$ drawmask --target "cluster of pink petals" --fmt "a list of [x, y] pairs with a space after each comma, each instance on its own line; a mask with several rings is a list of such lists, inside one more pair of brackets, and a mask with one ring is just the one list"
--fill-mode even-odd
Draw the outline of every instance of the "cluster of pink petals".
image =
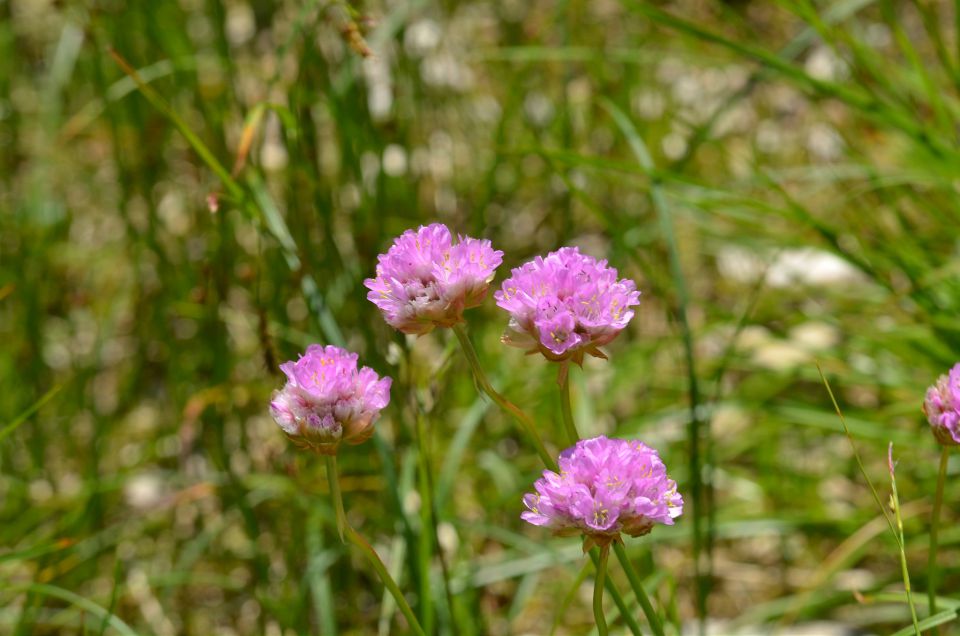
[[462, 321], [462, 314], [465, 309], [477, 306], [483, 301], [497, 268], [501, 264], [503, 253], [493, 249], [490, 241], [461, 236], [455, 244], [450, 230], [442, 223], [419, 227], [417, 231], [409, 230], [396, 239], [386, 254], [379, 255], [375, 278], [365, 280], [364, 284], [370, 291], [367, 297], [381, 310], [387, 323], [401, 332], [409, 334], [425, 334], [437, 327], [449, 327]]
[[601, 436], [579, 442], [562, 453], [559, 459], [560, 474], [547, 470], [534, 484], [536, 492], [525, 495], [523, 501], [528, 510], [520, 516], [531, 524], [552, 528], [558, 534], [585, 534], [594, 544], [605, 545], [618, 538], [622, 532], [635, 537], [648, 534], [656, 523], [670, 525], [682, 512], [683, 500], [677, 491], [676, 483], [667, 476], [666, 467], [655, 450], [638, 441], [611, 439]]
[[928, 388], [923, 406], [923, 410], [927, 418], [934, 436], [941, 445], [960, 445], [960, 362], [951, 368], [948, 374], [940, 376], [935, 385]]
[[340, 442], [356, 444], [368, 439], [373, 434], [373, 425], [381, 410], [389, 403], [390, 377], [380, 378], [372, 369], [365, 367], [358, 370], [356, 354], [334, 346], [309, 345], [305, 354], [296, 361], [289, 361], [279, 366], [288, 379], [282, 390], [274, 392], [270, 407], [271, 415], [291, 440], [301, 447], [308, 448], [323, 454], [335, 454]]
[[639, 304], [640, 293], [631, 279], [619, 279], [617, 270], [594, 258], [580, 253], [577, 247], [564, 247], [543, 257], [538, 257], [515, 269], [494, 295], [498, 305], [511, 314], [509, 325], [502, 338], [504, 343], [534, 352], [539, 351], [549, 359], [558, 361], [571, 359], [580, 365], [585, 354], [605, 357], [598, 347], [610, 343], [635, 315], [631, 307]]

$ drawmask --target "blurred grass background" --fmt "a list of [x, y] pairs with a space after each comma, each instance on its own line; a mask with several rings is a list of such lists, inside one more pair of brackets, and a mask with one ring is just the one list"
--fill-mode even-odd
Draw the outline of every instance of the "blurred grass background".
[[[367, 3], [216, 0], [90, 1], [0, 0], [0, 401], [0, 634], [403, 634], [405, 624], [365, 562], [339, 543], [319, 460], [294, 451], [265, 409], [280, 363], [313, 342], [344, 344], [396, 384], [374, 441], [344, 450], [339, 458], [351, 522], [375, 543], [419, 613], [432, 612], [441, 634], [578, 634], [592, 629], [589, 576], [576, 539], [552, 539], [519, 521], [520, 498], [540, 472], [537, 457], [502, 414], [478, 397], [449, 332], [407, 340], [385, 326], [361, 285], [394, 235], [431, 220], [492, 241], [506, 253], [502, 273], [537, 254], [575, 243], [638, 281], [644, 301], [628, 331], [609, 347], [610, 362], [590, 361], [572, 377], [580, 433], [639, 437], [660, 450], [689, 505], [679, 524], [626, 545], [672, 632], [693, 631], [700, 614], [721, 634], [749, 625], [784, 626], [825, 620], [879, 634], [909, 624], [895, 547], [860, 475], [813, 363], [818, 359], [832, 382], [871, 474], [884, 485], [886, 444], [894, 441], [913, 587], [924, 591], [927, 535], [937, 451], [919, 410], [923, 390], [957, 358], [960, 68], [955, 3], [920, 0], [637, 1], [395, 0]], [[470, 330], [496, 386], [535, 415], [554, 451], [563, 434], [553, 366], [498, 344], [506, 317], [490, 302], [469, 314]], [[435, 537], [418, 495], [414, 417], [425, 411], [438, 520]], [[940, 562], [943, 595], [959, 583], [955, 488], [948, 482]], [[441, 549], [457, 600], [452, 614], [442, 594]], [[613, 632], [627, 633], [611, 605]]]

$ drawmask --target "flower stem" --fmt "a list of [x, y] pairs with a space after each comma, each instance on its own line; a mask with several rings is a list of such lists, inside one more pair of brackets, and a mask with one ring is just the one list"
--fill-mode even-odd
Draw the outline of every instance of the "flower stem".
[[633, 567], [624, 547], [621, 543], [615, 541], [614, 548], [617, 557], [628, 579], [630, 585], [650, 625], [652, 632], [657, 636], [664, 636], [664, 632], [662, 624], [659, 617], [654, 608], [649, 597], [646, 592], [639, 577]]
[[338, 530], [341, 537], [361, 550], [376, 571], [381, 581], [393, 596], [401, 612], [407, 620], [413, 632], [418, 636], [427, 636], [398, 586], [375, 550], [360, 534], [349, 525], [346, 518], [337, 474], [336, 457], [332, 455], [325, 456], [328, 479], [337, 517]]
[[[626, 604], [625, 600], [618, 590], [612, 579], [608, 577], [605, 583], [606, 591], [613, 600], [629, 630], [635, 636], [642, 636], [642, 631], [636, 619], [632, 614]], [[599, 565], [599, 548], [595, 547], [588, 552], [595, 568]]]
[[899, 498], [895, 475], [893, 456], [893, 446], [892, 441], [889, 446], [888, 459], [892, 493], [891, 500], [896, 526], [894, 534], [898, 545], [903, 581], [915, 634], [920, 636], [921, 632], [913, 598], [905, 548], [905, 543]]
[[561, 363], [558, 372], [558, 383], [560, 387], [562, 417], [568, 441], [571, 446], [575, 444], [579, 439], [579, 437], [573, 417], [572, 413], [569, 380], [569, 366], [565, 363]]
[[[619, 542], [615, 542], [614, 549], [618, 560], [627, 577], [634, 594], [642, 609], [655, 636], [664, 636], [663, 625], [643, 587], [640, 579], [633, 567], [625, 550]], [[568, 435], [571, 436], [570, 444], [575, 444], [579, 439], [570, 406], [569, 383], [569, 374], [562, 369], [557, 377], [560, 385], [562, 410]]]
[[337, 528], [341, 542], [345, 542], [345, 529], [348, 525], [344, 509], [341, 491], [338, 476], [335, 455], [325, 455], [327, 476], [331, 495], [333, 501], [335, 512]]
[[452, 327], [470, 366], [479, 389], [486, 394], [502, 409], [510, 414], [520, 425], [530, 438], [544, 464], [551, 470], [557, 470], [556, 462], [547, 451], [532, 419], [518, 407], [508, 400], [493, 387], [482, 368], [477, 354], [462, 324], [457, 324]]
[[[640, 579], [633, 567], [625, 550], [619, 542], [615, 542], [614, 549], [618, 560], [627, 577], [634, 594], [642, 609], [655, 636], [664, 636], [663, 625], [643, 587]], [[575, 444], [579, 439], [570, 406], [569, 383], [569, 374], [562, 369], [557, 377], [560, 385], [562, 410], [567, 431], [571, 438], [570, 444]]]
[[[520, 424], [532, 439], [539, 455], [547, 469], [557, 472], [558, 468], [557, 463], [547, 452], [531, 418], [516, 406], [507, 400], [492, 387], [481, 366], [476, 352], [462, 324], [457, 324], [452, 328], [458, 340], [472, 370], [479, 390], [485, 393], [504, 410], [511, 414]], [[656, 636], [663, 636], [662, 626], [642, 588], [634, 587], [634, 591]], [[611, 593], [632, 633], [640, 634], [639, 626], [626, 610], [626, 605], [611, 581], [606, 581]], [[631, 564], [624, 551], [622, 558], [618, 552], [620, 564], [628, 573], [628, 578], [632, 581], [639, 581], [639, 577], [633, 572]], [[593, 550], [590, 557], [598, 564], [598, 558]], [[573, 423], [572, 412], [569, 420]]]
[[595, 621], [599, 636], [608, 636], [608, 630], [603, 610], [603, 591], [606, 575], [609, 552], [609, 545], [604, 545], [600, 550], [594, 587], [593, 600], [593, 609]]
[[422, 624], [428, 633], [434, 633], [434, 618], [433, 599], [430, 581], [430, 572], [433, 553], [433, 537], [435, 530], [435, 522], [432, 516], [432, 495], [428, 477], [429, 469], [423, 420], [419, 412], [414, 412], [418, 450], [418, 466], [421, 503], [420, 516], [420, 529], [418, 551], [418, 555], [420, 575], [420, 590], [419, 601]]
[[949, 447], [943, 446], [941, 452], [938, 477], [932, 514], [928, 560], [928, 574], [929, 578], [928, 589], [929, 612], [931, 616], [937, 612], [936, 595], [936, 587], [938, 576], [937, 558], [938, 542], [938, 532], [942, 507], [943, 495], [949, 457]]

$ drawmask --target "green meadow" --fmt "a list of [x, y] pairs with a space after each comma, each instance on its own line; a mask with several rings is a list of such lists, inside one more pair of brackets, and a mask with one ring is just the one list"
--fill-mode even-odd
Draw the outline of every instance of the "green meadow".
[[[417, 633], [360, 549], [342, 542], [323, 458], [292, 445], [269, 414], [270, 397], [286, 381], [278, 367], [315, 343], [343, 346], [394, 384], [372, 438], [336, 455], [347, 521], [377, 552], [428, 636], [567, 636], [598, 633], [592, 602], [596, 569], [577, 536], [556, 536], [519, 518], [543, 463], [521, 427], [478, 387], [452, 329], [411, 337], [389, 328], [363, 286], [396, 236], [422, 225], [443, 222], [455, 233], [488, 239], [505, 255], [484, 303], [463, 315], [490, 385], [529, 415], [553, 458], [567, 447], [556, 363], [500, 343], [509, 318], [491, 296], [514, 267], [566, 245], [606, 261], [643, 292], [633, 320], [603, 352], [569, 368], [570, 410], [581, 435], [637, 439], [658, 449], [686, 504], [675, 524], [623, 542], [632, 577], [612, 558], [602, 608], [611, 635], [721, 635], [960, 634], [959, 454], [940, 449], [921, 410], [926, 390], [960, 358], [960, 3], [937, 0], [174, 0], [0, 0], [0, 635], [397, 635]], [[939, 524], [933, 524], [938, 481], [944, 485]]]

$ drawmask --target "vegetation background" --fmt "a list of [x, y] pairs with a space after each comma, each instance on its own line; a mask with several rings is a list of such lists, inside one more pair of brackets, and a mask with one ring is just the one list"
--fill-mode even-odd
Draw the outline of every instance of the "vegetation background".
[[[590, 361], [572, 374], [574, 407], [582, 433], [638, 437], [660, 450], [689, 505], [679, 524], [626, 544], [671, 632], [695, 633], [700, 616], [715, 633], [796, 628], [817, 621], [884, 634], [909, 624], [897, 547], [862, 477], [816, 368], [823, 366], [882, 499], [888, 494], [887, 443], [893, 441], [908, 561], [915, 590], [926, 590], [929, 516], [939, 453], [919, 411], [924, 389], [959, 356], [960, 56], [954, 2], [906, 1], [388, 0], [365, 2], [202, 0], [0, 0], [0, 614], [0, 634], [400, 634], [405, 624], [365, 561], [338, 541], [321, 462], [289, 445], [266, 412], [279, 364], [314, 342], [346, 343], [368, 365], [395, 378], [392, 401], [373, 441], [340, 453], [349, 518], [382, 553], [417, 610], [441, 634], [585, 634], [591, 629], [590, 576], [576, 539], [551, 538], [519, 521], [520, 498], [540, 472], [538, 458], [502, 414], [479, 397], [449, 332], [408, 340], [386, 327], [361, 284], [395, 235], [433, 219], [495, 243], [509, 267], [563, 245], [576, 244], [638, 281], [644, 299], [628, 331], [609, 347], [610, 361]], [[507, 317], [490, 301], [469, 313], [469, 327], [495, 385], [535, 415], [554, 451], [562, 438], [554, 367], [498, 343]], [[960, 583], [956, 489], [948, 480], [939, 562], [944, 597]], [[414, 419], [425, 416], [436, 523], [420, 496]], [[626, 633], [611, 603], [611, 629]]]

